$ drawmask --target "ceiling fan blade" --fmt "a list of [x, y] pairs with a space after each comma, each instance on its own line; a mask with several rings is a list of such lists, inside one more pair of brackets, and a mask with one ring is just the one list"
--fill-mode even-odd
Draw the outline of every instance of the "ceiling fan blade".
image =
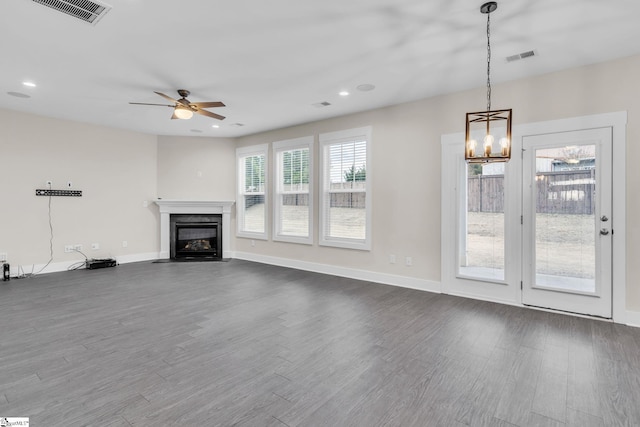
[[194, 111], [195, 113], [203, 115], [220, 120], [224, 120], [226, 118], [225, 117], [208, 111], [200, 109], [198, 109]]
[[177, 103], [178, 101], [170, 97], [169, 96], [159, 92], [155, 91], [153, 92], [160, 96], [172, 102]]
[[225, 104], [222, 102], [197, 102], [189, 104], [198, 108], [208, 108], [221, 107], [225, 107]]
[[159, 106], [174, 107], [174, 105], [158, 104], [147, 103], [143, 103], [129, 102], [129, 104], [136, 105], [144, 105]]

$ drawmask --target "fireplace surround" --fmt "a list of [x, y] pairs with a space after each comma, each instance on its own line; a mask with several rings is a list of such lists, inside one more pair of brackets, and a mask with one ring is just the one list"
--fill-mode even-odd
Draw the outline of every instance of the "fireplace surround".
[[[217, 258], [232, 258], [230, 247], [231, 226], [231, 209], [234, 203], [233, 201], [205, 201], [171, 200], [159, 199], [154, 202], [159, 206], [160, 218], [160, 250], [159, 259], [166, 259], [173, 258], [171, 251], [172, 242], [171, 241], [171, 217], [196, 216], [200, 215], [209, 216], [218, 215], [222, 223], [217, 225], [218, 229], [216, 237], [220, 236], [220, 245], [217, 249]], [[206, 245], [204, 242], [194, 244]], [[185, 235], [189, 235], [189, 231], [185, 231]], [[195, 238], [192, 240], [204, 240]]]

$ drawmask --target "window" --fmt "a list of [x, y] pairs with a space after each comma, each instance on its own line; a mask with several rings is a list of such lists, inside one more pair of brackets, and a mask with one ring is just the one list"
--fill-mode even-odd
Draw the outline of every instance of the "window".
[[320, 234], [320, 245], [367, 250], [371, 249], [371, 190], [371, 167], [369, 146], [371, 139], [371, 127], [366, 127], [344, 131], [320, 134], [321, 160]]
[[467, 190], [459, 192], [461, 199], [458, 205], [465, 208], [459, 215], [460, 220], [459, 229], [461, 233], [459, 245], [459, 274], [462, 276], [501, 281], [505, 279], [505, 217], [504, 213], [505, 163], [489, 163], [485, 165], [475, 164], [465, 164], [465, 168], [461, 170], [466, 182], [459, 187]]
[[276, 182], [275, 189], [276, 194], [274, 206], [274, 240], [309, 244], [313, 244], [312, 225], [312, 213], [313, 195], [312, 190], [313, 136], [290, 140], [275, 142], [273, 146]]
[[267, 240], [266, 217], [267, 212], [266, 205], [267, 185], [266, 181], [267, 159], [267, 144], [255, 146], [239, 148], [236, 153], [238, 168], [238, 174], [237, 181], [238, 185], [237, 210], [237, 236], [246, 237]]

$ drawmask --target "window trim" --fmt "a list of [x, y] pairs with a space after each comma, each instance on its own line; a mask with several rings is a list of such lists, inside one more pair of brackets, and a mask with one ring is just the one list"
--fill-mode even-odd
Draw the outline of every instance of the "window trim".
[[[237, 185], [236, 204], [236, 237], [264, 240], [268, 240], [269, 232], [268, 220], [269, 200], [269, 169], [268, 144], [261, 144], [251, 146], [236, 148], [236, 165], [237, 169], [236, 180]], [[264, 211], [264, 232], [256, 232], [246, 231], [242, 229], [244, 222], [244, 216], [245, 196], [248, 194], [244, 192], [244, 171], [245, 173], [244, 163], [240, 161], [247, 157], [255, 156], [264, 155], [264, 191], [251, 194], [263, 195], [265, 204]]]
[[[372, 246], [372, 187], [373, 169], [371, 160], [372, 158], [372, 126], [362, 127], [339, 131], [324, 133], [319, 134], [319, 145], [320, 149], [319, 162], [319, 181], [320, 185], [319, 210], [319, 230], [318, 245], [325, 246], [370, 251]], [[366, 160], [365, 203], [365, 239], [358, 239], [331, 237], [326, 236], [327, 222], [328, 218], [325, 216], [327, 199], [325, 196], [328, 191], [327, 185], [329, 182], [329, 171], [326, 170], [326, 150], [332, 145], [353, 141], [361, 138], [366, 141]]]
[[[287, 140], [277, 141], [272, 144], [272, 148], [274, 165], [274, 192], [272, 238], [275, 241], [312, 245], [314, 242], [314, 238], [313, 234], [314, 226], [313, 216], [314, 212], [314, 186], [315, 182], [314, 175], [314, 136], [306, 136]], [[281, 195], [284, 194], [281, 187], [282, 181], [281, 177], [282, 169], [280, 158], [280, 154], [286, 151], [307, 148], [309, 151], [309, 188], [307, 193], [309, 202], [308, 211], [309, 218], [308, 223], [308, 232], [306, 237], [285, 235], [281, 234]], [[305, 194], [297, 192], [291, 194]]]

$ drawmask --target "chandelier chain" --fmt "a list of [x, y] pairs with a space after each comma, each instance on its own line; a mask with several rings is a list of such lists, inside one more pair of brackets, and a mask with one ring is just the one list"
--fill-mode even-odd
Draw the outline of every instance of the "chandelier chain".
[[491, 56], [490, 33], [490, 11], [487, 15], [487, 111], [491, 111], [491, 84], [490, 75], [491, 67], [490, 69]]

